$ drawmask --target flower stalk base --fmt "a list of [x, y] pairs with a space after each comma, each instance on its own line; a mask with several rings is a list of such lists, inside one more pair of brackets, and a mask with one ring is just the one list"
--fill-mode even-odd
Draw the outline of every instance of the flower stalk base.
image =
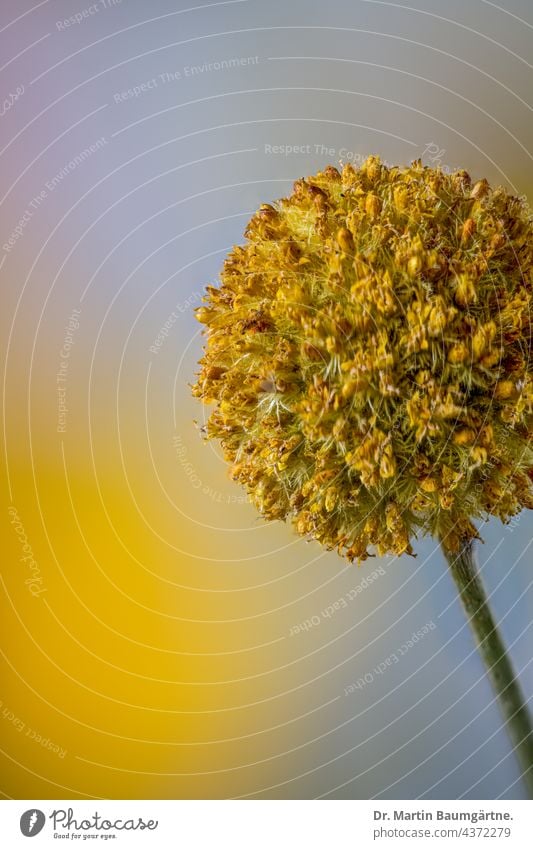
[[441, 546], [449, 566], [490, 680], [494, 690], [518, 759], [529, 798], [533, 799], [533, 730], [530, 715], [512, 665], [491, 612], [486, 594], [478, 574], [472, 541], [467, 542], [458, 553], [451, 553], [441, 540]]

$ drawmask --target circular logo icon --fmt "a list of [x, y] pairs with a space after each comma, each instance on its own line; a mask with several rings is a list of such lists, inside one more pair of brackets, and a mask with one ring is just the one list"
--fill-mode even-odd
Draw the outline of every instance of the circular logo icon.
[[36, 836], [41, 831], [45, 824], [46, 818], [44, 813], [37, 809], [30, 809], [23, 813], [20, 819], [20, 828], [23, 835], [29, 837]]

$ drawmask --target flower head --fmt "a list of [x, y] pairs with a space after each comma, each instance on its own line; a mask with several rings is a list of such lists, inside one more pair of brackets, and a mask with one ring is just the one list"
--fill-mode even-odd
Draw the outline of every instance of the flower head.
[[220, 439], [234, 479], [245, 486], [260, 513], [268, 519], [292, 519], [297, 531], [353, 559], [364, 560], [371, 545], [379, 552], [411, 553], [411, 539], [420, 531], [445, 538], [451, 551], [478, 534], [471, 521], [495, 514], [505, 521], [524, 507], [533, 508], [533, 365], [533, 220], [524, 202], [481, 179], [473, 185], [465, 170], [450, 174], [414, 161], [410, 167], [387, 167], [372, 155], [358, 170], [346, 164], [341, 173], [333, 166], [295, 183], [291, 196], [260, 207], [247, 225], [245, 245], [234, 247], [225, 261], [219, 287], [210, 286], [196, 317], [207, 326], [207, 341], [194, 394], [215, 407], [206, 425], [207, 437]]

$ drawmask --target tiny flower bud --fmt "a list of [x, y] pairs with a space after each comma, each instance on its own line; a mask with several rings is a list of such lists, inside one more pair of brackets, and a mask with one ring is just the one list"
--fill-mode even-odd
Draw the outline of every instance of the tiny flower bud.
[[366, 198], [365, 205], [365, 210], [367, 214], [371, 219], [375, 219], [379, 214], [381, 207], [381, 202], [378, 196], [373, 194], [368, 194]]
[[477, 200], [483, 197], [488, 193], [489, 187], [488, 181], [484, 178], [475, 183], [470, 194], [470, 197]]
[[465, 362], [468, 357], [468, 350], [465, 344], [460, 342], [452, 347], [448, 353], [448, 361], [453, 364], [457, 364]]
[[496, 386], [494, 393], [494, 397], [498, 399], [507, 399], [511, 397], [516, 394], [516, 384], [509, 380], [501, 380]]
[[464, 223], [462, 229], [461, 240], [463, 244], [469, 241], [475, 231], [476, 227], [474, 220], [472, 218], [468, 218]]
[[347, 228], [343, 227], [337, 231], [336, 239], [338, 244], [345, 253], [353, 253], [354, 247], [354, 242], [353, 237], [350, 231]]

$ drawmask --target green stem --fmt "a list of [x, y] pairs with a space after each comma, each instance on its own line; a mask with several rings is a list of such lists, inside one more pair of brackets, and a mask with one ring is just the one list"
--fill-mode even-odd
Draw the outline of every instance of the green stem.
[[448, 563], [477, 644], [493, 687], [511, 739], [522, 770], [522, 777], [527, 788], [528, 798], [533, 799], [533, 731], [529, 712], [511, 662], [492, 615], [486, 595], [477, 570], [472, 542], [467, 542], [459, 553], [452, 553], [447, 550], [445, 543], [441, 539], [441, 546]]

